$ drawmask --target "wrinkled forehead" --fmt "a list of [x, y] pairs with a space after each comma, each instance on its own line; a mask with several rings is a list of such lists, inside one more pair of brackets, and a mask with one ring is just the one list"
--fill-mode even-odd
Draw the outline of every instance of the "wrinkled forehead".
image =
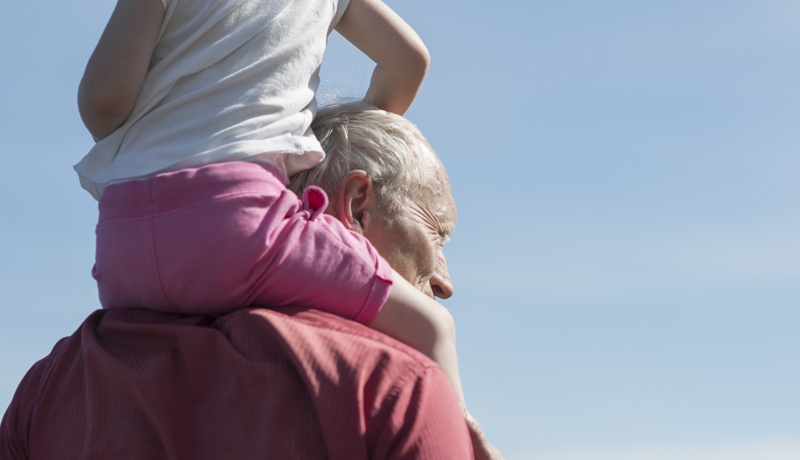
[[449, 178], [445, 168], [437, 155], [428, 146], [424, 146], [423, 160], [425, 164], [425, 175], [421, 178], [421, 182], [411, 193], [410, 199], [418, 206], [424, 208], [438, 219], [449, 234], [454, 229], [456, 221], [456, 209], [451, 190]]

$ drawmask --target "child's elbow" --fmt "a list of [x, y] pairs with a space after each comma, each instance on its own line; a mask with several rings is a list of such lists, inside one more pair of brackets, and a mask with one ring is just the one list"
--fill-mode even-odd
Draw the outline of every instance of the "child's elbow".
[[377, 59], [376, 63], [380, 66], [400, 75], [404, 75], [407, 78], [423, 79], [427, 73], [430, 66], [431, 59], [429, 50], [418, 36], [415, 40], [409, 40], [405, 42], [403, 46], [396, 47], [391, 54], [386, 56], [382, 59]]
[[428, 49], [421, 41], [412, 51], [407, 58], [407, 62], [410, 68], [414, 69], [423, 79], [429, 70], [431, 60], [430, 53]]
[[128, 117], [132, 108], [130, 100], [125, 91], [112, 85], [81, 82], [78, 93], [78, 102], [79, 112], [84, 123], [92, 135], [97, 139], [104, 138], [121, 125]]

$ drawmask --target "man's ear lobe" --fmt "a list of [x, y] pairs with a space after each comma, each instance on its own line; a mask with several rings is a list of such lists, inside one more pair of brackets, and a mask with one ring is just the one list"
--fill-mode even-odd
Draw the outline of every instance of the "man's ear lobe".
[[337, 212], [339, 220], [349, 229], [361, 234], [364, 233], [364, 214], [371, 212], [374, 201], [372, 183], [364, 170], [354, 170], [347, 174], [342, 180], [338, 189], [337, 196]]

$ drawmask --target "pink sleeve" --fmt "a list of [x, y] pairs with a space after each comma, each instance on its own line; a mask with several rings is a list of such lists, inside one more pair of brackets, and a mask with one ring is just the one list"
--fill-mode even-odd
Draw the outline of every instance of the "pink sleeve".
[[451, 384], [439, 367], [430, 366], [414, 380], [406, 383], [397, 393], [394, 410], [378, 437], [372, 459], [401, 460], [429, 459], [434, 460], [461, 460], [474, 458], [470, 436]]

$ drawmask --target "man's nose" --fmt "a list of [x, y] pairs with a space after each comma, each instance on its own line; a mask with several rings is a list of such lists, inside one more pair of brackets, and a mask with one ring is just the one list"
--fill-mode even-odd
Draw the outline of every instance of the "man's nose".
[[444, 299], [448, 299], [454, 294], [454, 290], [449, 273], [446, 260], [443, 255], [441, 256], [433, 275], [430, 280], [430, 284], [433, 295], [438, 298]]

